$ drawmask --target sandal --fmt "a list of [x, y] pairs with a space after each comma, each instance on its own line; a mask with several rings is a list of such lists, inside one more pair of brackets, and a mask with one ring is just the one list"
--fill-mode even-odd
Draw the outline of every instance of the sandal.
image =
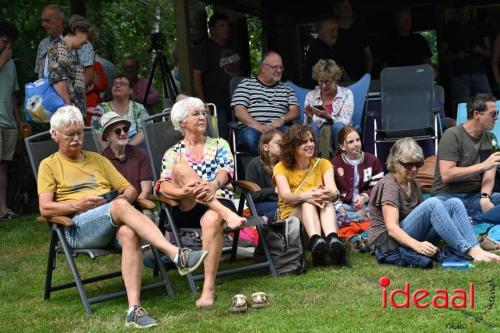
[[238, 295], [233, 296], [229, 310], [230, 312], [235, 313], [243, 313], [247, 311], [248, 305], [246, 296], [241, 294], [236, 294]]
[[251, 295], [251, 307], [255, 309], [257, 309], [265, 307], [270, 304], [267, 296], [264, 292], [256, 292]]

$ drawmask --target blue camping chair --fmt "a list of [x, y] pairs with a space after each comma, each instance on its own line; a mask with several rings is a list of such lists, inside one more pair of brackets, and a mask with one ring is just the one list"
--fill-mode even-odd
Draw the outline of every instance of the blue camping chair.
[[298, 121], [299, 125], [304, 123], [304, 112], [305, 114], [304, 107], [306, 95], [311, 91], [311, 89], [303, 88], [288, 80], [286, 84], [293, 89], [297, 98], [299, 105], [300, 112]]
[[360, 80], [347, 87], [352, 91], [354, 100], [354, 108], [353, 112], [352, 121], [353, 127], [357, 129], [359, 133], [362, 133], [361, 128], [362, 121], [365, 108], [365, 104], [368, 91], [371, 79], [371, 75], [367, 72]]
[[[464, 124], [467, 120], [467, 116], [466, 103], [459, 103], [457, 107], [457, 117], [456, 122], [457, 120], [457, 125]], [[500, 138], [500, 123], [497, 119], [495, 126], [491, 132], [498, 138]], [[497, 109], [499, 109], [500, 107], [500, 101], [496, 101]]]

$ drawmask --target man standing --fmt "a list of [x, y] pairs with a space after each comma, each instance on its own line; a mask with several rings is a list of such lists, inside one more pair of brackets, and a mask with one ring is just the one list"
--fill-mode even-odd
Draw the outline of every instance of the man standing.
[[211, 37], [205, 40], [193, 49], [193, 75], [195, 91], [195, 95], [206, 103], [213, 103], [217, 106], [219, 126], [219, 132], [222, 137], [227, 139], [227, 122], [231, 120], [231, 116], [229, 88], [230, 80], [235, 76], [240, 75], [239, 70], [239, 66], [240, 56], [232, 50], [229, 44], [230, 35], [231, 33], [229, 19], [226, 15], [219, 13], [215, 13], [209, 18], [208, 25]]
[[[160, 230], [153, 222], [131, 205], [136, 200], [137, 192], [106, 158], [96, 153], [82, 150], [84, 129], [83, 116], [78, 108], [68, 105], [58, 109], [50, 119], [51, 135], [58, 145], [58, 151], [43, 160], [39, 166], [38, 179], [39, 207], [42, 216], [71, 216], [74, 224], [64, 230], [64, 235], [71, 248], [98, 248], [117, 246], [122, 249], [121, 271], [127, 295], [129, 309], [126, 316], [126, 326], [134, 326], [138, 328], [157, 326], [156, 322], [140, 305], [140, 297], [143, 266], [141, 240], [144, 240], [167, 255], [176, 264], [182, 276], [196, 269], [204, 261], [207, 251], [194, 251], [184, 248], [179, 248], [169, 243]], [[107, 203], [102, 195], [114, 190], [120, 194], [112, 201]]]
[[[495, 206], [500, 205], [500, 193], [492, 193], [497, 168], [500, 164], [500, 152], [492, 153], [492, 136], [489, 131], [493, 128], [498, 117], [498, 112], [494, 96], [487, 94], [477, 94], [467, 105], [467, 123], [451, 128], [445, 131], [440, 141], [433, 185], [431, 191], [436, 197], [444, 200], [453, 197], [461, 199], [466, 207], [468, 215], [479, 224], [483, 219], [483, 215]], [[500, 216], [496, 216], [496, 222], [500, 221]]]
[[7, 176], [8, 162], [12, 161], [16, 146], [18, 129], [17, 126], [22, 129], [29, 126], [21, 120], [18, 110], [17, 99], [15, 93], [19, 90], [15, 65], [12, 59], [12, 44], [17, 36], [17, 29], [12, 24], [5, 22], [0, 22], [0, 220], [9, 220], [17, 215], [6, 206], [7, 192]]
[[332, 59], [340, 65], [339, 60], [339, 56], [336, 43], [337, 41], [339, 29], [339, 24], [337, 19], [333, 17], [327, 17], [319, 22], [318, 29], [318, 37], [311, 42], [305, 58], [304, 73], [304, 85], [309, 88], [314, 88], [316, 82], [311, 78], [312, 71], [312, 67], [316, 64], [319, 59]]
[[286, 84], [280, 81], [284, 70], [282, 60], [280, 55], [274, 51], [270, 51], [263, 56], [258, 76], [243, 80], [236, 89], [233, 95], [231, 105], [234, 109], [234, 113], [236, 117], [242, 124], [239, 129], [238, 138], [239, 144], [243, 145], [251, 155], [257, 156], [257, 152], [258, 142], [261, 134], [273, 129], [287, 130], [285, 124], [299, 117], [299, 107], [294, 91]]

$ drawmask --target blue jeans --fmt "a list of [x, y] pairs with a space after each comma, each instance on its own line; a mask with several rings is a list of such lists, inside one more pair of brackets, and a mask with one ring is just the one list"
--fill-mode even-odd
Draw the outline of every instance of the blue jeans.
[[488, 79], [486, 73], [475, 73], [471, 74], [460, 74], [453, 76], [451, 81], [452, 95], [453, 101], [456, 103], [460, 103], [467, 102], [471, 96], [480, 93], [491, 93]]
[[276, 212], [278, 208], [278, 203], [273, 201], [268, 201], [266, 202], [255, 202], [255, 206], [258, 214], [260, 216], [265, 216], [269, 218], [267, 219], [274, 221]]
[[484, 213], [481, 211], [480, 202], [480, 193], [439, 193], [435, 197], [442, 200], [446, 200], [450, 198], [456, 198], [460, 199], [463, 203], [467, 211], [467, 214], [473, 219], [474, 223], [487, 223], [500, 224], [500, 208], [498, 207], [500, 204], [500, 193], [492, 193], [491, 198], [492, 202], [495, 207]]
[[117, 242], [116, 235], [119, 226], [113, 223], [110, 212], [111, 202], [75, 216], [72, 220], [73, 220], [74, 225], [65, 229], [65, 236], [68, 243], [72, 248], [102, 248], [108, 246], [120, 246]]
[[[334, 151], [338, 144], [338, 135], [341, 129], [347, 126], [343, 123], [339, 121], [338, 121], [336, 122], [335, 122], [331, 125], [332, 131], [331, 131], [333, 147], [332, 148]], [[319, 140], [320, 134], [320, 127], [314, 124], [309, 125], [314, 131], [318, 140]], [[327, 126], [329, 125], [325, 125], [323, 126]]]
[[445, 201], [435, 198], [429, 198], [416, 207], [400, 224], [401, 228], [405, 231], [413, 238], [419, 241], [427, 241], [434, 242], [442, 238], [448, 245], [461, 253], [465, 253], [469, 249], [479, 244], [470, 224], [465, 208], [462, 202], [456, 198], [452, 198]]
[[[237, 136], [237, 140], [239, 144], [243, 146], [248, 153], [253, 156], [258, 156], [258, 144], [261, 134], [260, 132], [253, 128], [248, 127], [244, 127], [244, 128], [240, 130]], [[288, 126], [283, 126], [277, 129], [282, 132], [286, 132], [288, 130]]]

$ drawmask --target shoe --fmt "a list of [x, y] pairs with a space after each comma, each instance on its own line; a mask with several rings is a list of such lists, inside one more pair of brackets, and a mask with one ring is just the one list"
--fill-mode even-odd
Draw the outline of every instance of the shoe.
[[12, 211], [11, 209], [7, 208], [5, 213], [4, 216], [0, 217], [0, 221], [4, 221], [11, 220], [18, 217], [19, 215]]
[[483, 250], [488, 251], [495, 251], [500, 250], [500, 243], [496, 241], [485, 235], [480, 238], [480, 246]]
[[332, 263], [337, 266], [340, 265], [346, 265], [346, 251], [345, 247], [337, 237], [331, 237], [328, 241], [328, 252], [331, 258]]
[[141, 307], [136, 304], [131, 312], [127, 313], [125, 326], [128, 327], [132, 326], [140, 329], [158, 326], [157, 322], [147, 314], [147, 312]]
[[248, 308], [248, 304], [246, 296], [241, 294], [236, 294], [238, 295], [233, 296], [229, 310], [230, 312], [235, 313], [242, 313], [246, 312]]
[[326, 265], [327, 247], [326, 241], [322, 238], [318, 238], [311, 247], [312, 258], [312, 262], [313, 266], [322, 266]]
[[251, 295], [251, 307], [254, 309], [258, 309], [263, 308], [269, 305], [269, 301], [267, 295], [263, 292], [256, 292]]
[[180, 275], [185, 275], [197, 269], [207, 256], [208, 252], [203, 250], [196, 251], [186, 248], [180, 248], [178, 251], [178, 261], [176, 264]]

